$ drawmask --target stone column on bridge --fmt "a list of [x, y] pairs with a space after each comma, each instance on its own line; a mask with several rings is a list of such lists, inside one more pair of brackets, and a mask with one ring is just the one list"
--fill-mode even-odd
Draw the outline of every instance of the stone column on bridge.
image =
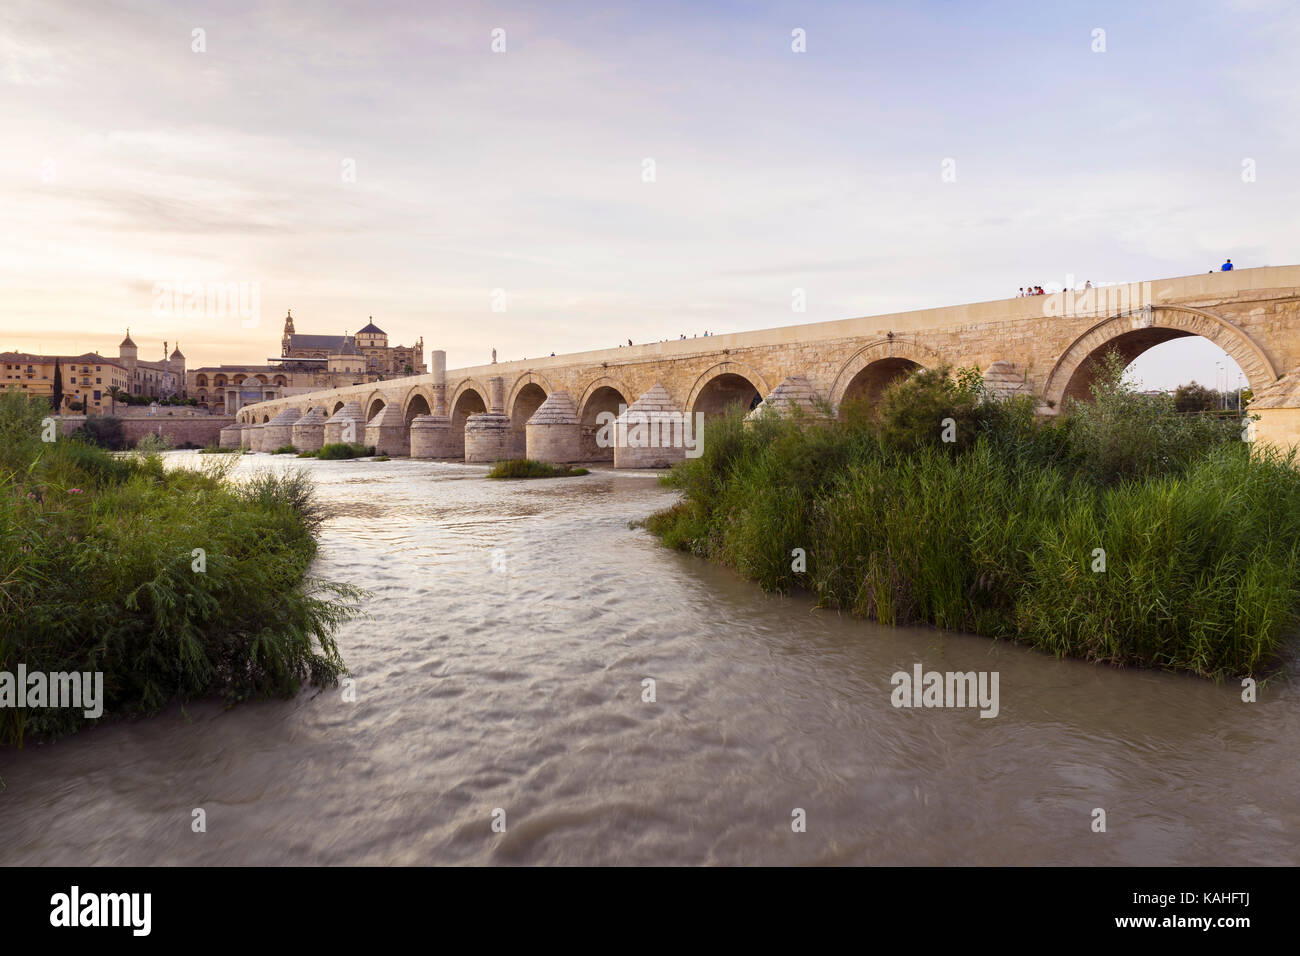
[[429, 458], [433, 459], [461, 457], [461, 453], [455, 450], [447, 407], [446, 351], [436, 350], [431, 353], [433, 383], [432, 387], [433, 401], [432, 414], [415, 416], [409, 424], [409, 455], [414, 458]]
[[488, 379], [490, 408], [488, 412], [472, 415], [466, 419], [464, 460], [468, 463], [494, 462], [508, 459], [510, 455], [511, 433], [509, 417], [504, 414], [504, 379], [498, 375]]
[[266, 428], [266, 423], [257, 423], [250, 426], [248, 434], [248, 446], [252, 452], [260, 452], [268, 450], [264, 446], [264, 439]]
[[686, 414], [673, 403], [669, 394], [662, 384], [657, 384], [622, 412], [608, 430], [606, 438], [614, 443], [614, 468], [667, 468], [677, 461], [684, 460], [688, 438], [697, 443], [703, 437], [692, 431], [688, 436], [684, 430], [691, 427]]
[[433, 398], [432, 417], [448, 416], [447, 402], [446, 361], [446, 351], [436, 350], [431, 353], [433, 382], [432, 388]]
[[526, 457], [538, 461], [552, 463], [569, 463], [583, 460], [581, 425], [574, 402], [567, 391], [560, 390], [551, 393], [526, 424]]
[[291, 428], [291, 442], [299, 452], [317, 451], [324, 445], [324, 429], [327, 417], [323, 408], [313, 407], [306, 412]]

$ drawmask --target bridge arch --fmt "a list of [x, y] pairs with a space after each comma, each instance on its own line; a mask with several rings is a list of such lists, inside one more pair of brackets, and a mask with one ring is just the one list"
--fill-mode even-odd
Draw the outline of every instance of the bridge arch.
[[1277, 380], [1278, 374], [1268, 356], [1246, 333], [1219, 316], [1205, 310], [1184, 306], [1155, 305], [1148, 309], [1112, 317], [1099, 322], [1076, 339], [1056, 362], [1048, 376], [1043, 395], [1044, 402], [1058, 409], [1067, 398], [1087, 400], [1094, 377], [1093, 362], [1112, 348], [1117, 349], [1127, 364], [1155, 345], [1180, 337], [1199, 336], [1216, 344], [1235, 361], [1255, 391]]
[[453, 387], [449, 387], [448, 410], [454, 409], [466, 392], [473, 392], [484, 405], [485, 409], [491, 393], [485, 384], [472, 377], [468, 377], [463, 379]]
[[388, 401], [384, 395], [377, 390], [372, 392], [364, 401], [363, 405], [365, 422], [368, 422], [386, 406]]
[[621, 379], [606, 375], [598, 378], [586, 386], [577, 402], [583, 458], [589, 461], [613, 461], [614, 447], [607, 443], [603, 446], [596, 441], [600, 430], [600, 420], [603, 413], [618, 415], [623, 407], [630, 405], [637, 397]]
[[751, 409], [773, 389], [761, 374], [750, 367], [737, 362], [724, 361], [705, 370], [696, 380], [691, 389], [685, 404], [685, 410], [689, 413], [703, 412], [706, 417], [722, 413], [729, 405], [739, 403]]
[[450, 457], [464, 457], [464, 436], [466, 420], [470, 415], [486, 413], [489, 392], [473, 379], [464, 379], [454, 390], [453, 397], [448, 406], [450, 419]]
[[512, 458], [524, 458], [526, 453], [526, 423], [544, 402], [552, 390], [549, 382], [542, 376], [534, 372], [527, 372], [515, 384], [505, 405], [506, 413], [510, 419], [511, 447], [510, 454]]
[[549, 396], [554, 389], [549, 380], [538, 372], [530, 370], [521, 374], [511, 387], [506, 397], [505, 404], [506, 412], [513, 418], [513, 410], [520, 395], [530, 384], [539, 387], [545, 396]]
[[425, 388], [420, 386], [411, 386], [402, 398], [401, 405], [403, 412], [403, 419], [408, 425], [416, 416], [432, 414], [432, 399], [427, 393]]
[[944, 364], [944, 359], [938, 352], [917, 342], [900, 339], [886, 339], [858, 349], [841, 367], [832, 385], [829, 398], [833, 408], [837, 409], [847, 400], [863, 398], [873, 401], [879, 398], [886, 387], [898, 378], [920, 368], [931, 368]]

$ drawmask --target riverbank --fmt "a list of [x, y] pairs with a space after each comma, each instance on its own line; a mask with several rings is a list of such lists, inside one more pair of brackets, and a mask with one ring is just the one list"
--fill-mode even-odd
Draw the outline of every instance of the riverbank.
[[[255, 475], [237, 485], [226, 479], [233, 462], [227, 455], [205, 460], [201, 470], [167, 469], [158, 455], [115, 455], [65, 437], [42, 442], [43, 409], [18, 394], [0, 398], [0, 671], [103, 673], [103, 717], [153, 714], [171, 702], [215, 695], [234, 701], [250, 697], [291, 696], [305, 683], [333, 685], [346, 670], [332, 635], [355, 610], [357, 590], [308, 578], [323, 514], [306, 475], [280, 472]], [[78, 729], [87, 719], [80, 708], [0, 706], [0, 745], [60, 736]]]
[[[854, 410], [844, 422], [773, 416], [745, 425], [739, 413], [709, 424], [702, 457], [679, 464], [664, 480], [686, 497], [645, 522], [663, 543], [732, 567], [770, 592], [806, 588], [818, 604], [889, 624], [922, 623], [1025, 643], [1052, 653], [1105, 663], [1166, 668], [1217, 679], [1262, 673], [1273, 662], [1300, 606], [1300, 478], [1293, 458], [1251, 454], [1236, 423], [1182, 416], [1122, 384], [1122, 366], [1099, 378], [1097, 400], [1048, 423], [1035, 422], [1028, 403], [993, 399], [974, 386], [922, 373], [887, 394], [879, 415]], [[942, 441], [947, 421], [954, 441]]]

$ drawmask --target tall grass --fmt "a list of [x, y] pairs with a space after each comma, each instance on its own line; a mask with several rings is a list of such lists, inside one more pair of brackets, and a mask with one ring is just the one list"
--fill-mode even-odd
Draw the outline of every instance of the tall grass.
[[[332, 684], [346, 671], [333, 636], [340, 624], [356, 612], [360, 592], [348, 586], [317, 581], [308, 576], [322, 513], [305, 475], [261, 475], [237, 486], [226, 479], [233, 458], [210, 458], [202, 471], [166, 470], [158, 455], [114, 456], [64, 437], [50, 444], [39, 441], [41, 412], [17, 395], [0, 396], [0, 670], [13, 672], [20, 661], [31, 671], [103, 671], [107, 715], [130, 716], [155, 712], [172, 700], [219, 694], [232, 701], [252, 696], [292, 695], [306, 682]], [[84, 721], [81, 710], [4, 708], [0, 710], [0, 744], [70, 732]]]
[[568, 477], [585, 475], [589, 473], [587, 468], [552, 464], [528, 459], [516, 459], [496, 462], [486, 476], [495, 479], [526, 479]]
[[[1295, 458], [1266, 453], [1251, 456], [1235, 425], [1162, 416], [1164, 410], [1103, 374], [1098, 402], [1051, 423], [1035, 423], [1029, 404], [981, 396], [962, 411], [971, 435], [962, 448], [917, 439], [919, 415], [898, 415], [906, 434], [890, 434], [891, 418], [859, 409], [845, 423], [767, 417], [746, 426], [739, 412], [708, 423], [701, 457], [681, 463], [663, 480], [685, 493], [679, 503], [645, 521], [664, 543], [730, 565], [769, 591], [806, 587], [820, 604], [891, 624], [923, 623], [1021, 641], [1057, 654], [1113, 663], [1156, 666], [1214, 677], [1255, 672], [1272, 660], [1300, 605], [1300, 475]], [[938, 386], [924, 398], [935, 436], [943, 409], [933, 405]], [[797, 571], [793, 550], [805, 551], [807, 570]]]

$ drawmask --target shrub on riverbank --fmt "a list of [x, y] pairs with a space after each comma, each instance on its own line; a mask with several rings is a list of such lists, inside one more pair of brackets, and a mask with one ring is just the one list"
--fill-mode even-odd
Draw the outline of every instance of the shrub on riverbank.
[[106, 416], [89, 416], [84, 423], [72, 431], [71, 437], [88, 444], [115, 451], [124, 449], [126, 445], [124, 425], [120, 417]]
[[148, 433], [137, 440], [133, 450], [145, 454], [151, 454], [173, 450], [176, 446], [174, 440], [168, 436], [152, 433]]
[[551, 464], [529, 459], [512, 460], [497, 462], [487, 474], [487, 478], [500, 479], [524, 479], [570, 477], [590, 474], [587, 468]]
[[276, 455], [285, 454], [298, 454], [296, 447], [291, 444], [286, 444], [274, 450], [272, 454]]
[[[304, 681], [332, 685], [345, 670], [332, 634], [355, 610], [357, 590], [308, 578], [321, 516], [308, 479], [301, 475], [259, 475], [238, 486], [225, 478], [231, 461], [210, 460], [202, 472], [165, 469], [158, 455], [115, 457], [89, 445], [66, 439], [41, 443], [40, 413], [21, 395], [0, 396], [0, 671], [15, 673], [20, 662], [31, 672], [103, 671], [106, 715], [130, 716], [153, 713], [172, 701], [220, 693], [232, 701], [252, 696], [293, 695]], [[81, 708], [0, 709], [0, 745], [70, 732], [84, 722]]]
[[[872, 416], [859, 408], [846, 423], [767, 418], [745, 426], [739, 412], [707, 425], [702, 457], [679, 464], [665, 480], [686, 493], [677, 505], [648, 519], [645, 526], [668, 544], [730, 565], [771, 591], [807, 587], [819, 603], [892, 624], [924, 623], [1015, 640], [1084, 659], [1179, 669], [1213, 677], [1254, 672], [1272, 659], [1300, 604], [1300, 482], [1295, 460], [1268, 453], [1251, 458], [1237, 422], [1187, 418], [1122, 384], [1122, 364], [1111, 363], [1099, 374], [1095, 405], [1073, 407], [1061, 420], [1036, 424], [1029, 403], [963, 395], [929, 375], [892, 389], [882, 405], [904, 411], [913, 397], [924, 413]], [[965, 444], [941, 442], [939, 422], [949, 416], [970, 434]], [[807, 569], [800, 571], [794, 549], [804, 549]], [[902, 422], [903, 442], [891, 430], [891, 422]]]

